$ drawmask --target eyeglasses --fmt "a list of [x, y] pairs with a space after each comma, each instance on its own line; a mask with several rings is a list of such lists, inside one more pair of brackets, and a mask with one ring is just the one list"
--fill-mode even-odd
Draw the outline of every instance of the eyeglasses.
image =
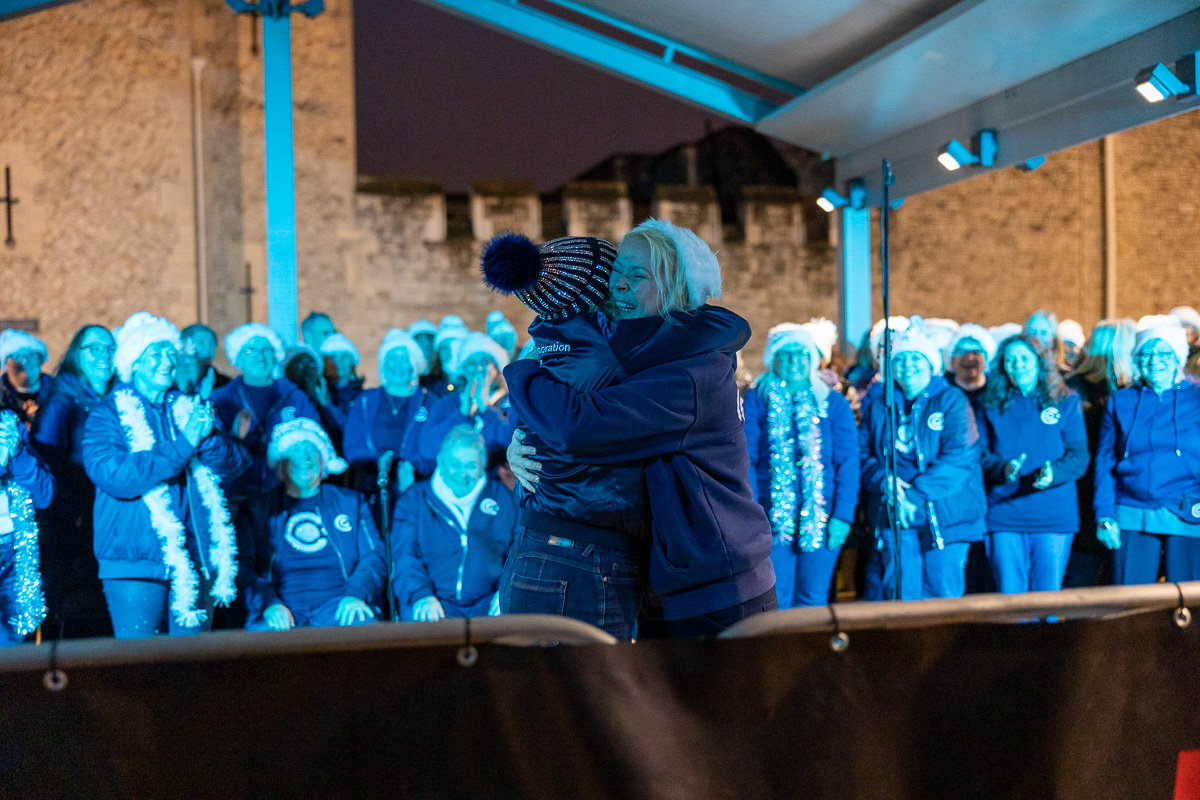
[[1177, 357], [1172, 353], [1143, 352], [1138, 355], [1138, 360], [1143, 363], [1147, 363], [1166, 364], [1175, 359]]
[[116, 346], [96, 343], [80, 347], [80, 350], [86, 352], [94, 358], [98, 358], [104, 356], [111, 356], [115, 354], [116, 350]]

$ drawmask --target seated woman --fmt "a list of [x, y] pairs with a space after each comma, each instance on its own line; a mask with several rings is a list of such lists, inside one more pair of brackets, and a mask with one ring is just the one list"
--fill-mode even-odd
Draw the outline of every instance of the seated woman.
[[200, 397], [184, 395], [173, 390], [179, 337], [177, 329], [169, 321], [139, 311], [114, 332], [117, 348], [114, 360], [120, 381], [92, 411], [84, 427], [83, 466], [96, 488], [94, 548], [116, 638], [142, 638], [169, 631], [172, 636], [192, 634], [211, 628], [213, 603], [227, 607], [236, 597], [237, 553], [236, 539], [220, 481], [234, 479], [250, 465], [246, 451], [222, 431], [211, 406]]
[[428, 421], [420, 435], [419, 453], [422, 460], [431, 464], [437, 457], [443, 440], [451, 429], [462, 424], [473, 425], [483, 436], [487, 452], [487, 468], [493, 469], [506, 462], [506, 451], [515, 429], [510, 417], [506, 391], [502, 378], [502, 371], [510, 359], [495, 341], [485, 333], [471, 332], [456, 347], [449, 371], [460, 381], [457, 389], [439, 400], [431, 408]]
[[1086, 473], [1090, 458], [1079, 397], [1067, 389], [1049, 354], [1027, 335], [1006, 339], [994, 361], [992, 377], [975, 413], [981, 437], [982, 464], [988, 489], [988, 514], [987, 552], [998, 591], [1002, 593], [1061, 590], [1072, 539], [1080, 527], [1075, 482]]
[[433, 469], [433, 461], [421, 458], [418, 445], [434, 399], [418, 382], [427, 367], [423, 352], [413, 338], [397, 327], [386, 334], [378, 352], [378, 362], [382, 386], [363, 391], [351, 406], [345, 430], [344, 451], [354, 472], [355, 488], [368, 497], [373, 508], [377, 508], [379, 491], [377, 482], [381, 456], [390, 453], [388, 489], [393, 502], [416, 481], [428, 478]]
[[47, 508], [55, 493], [55, 478], [30, 444], [26, 428], [13, 410], [0, 410], [0, 646], [20, 643], [39, 626], [46, 615], [46, 606], [39, 570], [39, 532], [34, 510]]
[[509, 490], [498, 481], [487, 477], [484, 468], [486, 456], [483, 437], [469, 425], [453, 427], [442, 442], [432, 480], [416, 485], [397, 502], [392, 525], [392, 543], [395, 574], [393, 588], [404, 620], [432, 621], [446, 617], [471, 617], [499, 614], [498, 594], [500, 578], [513, 543], [516, 509]]
[[[866, 599], [914, 599], [961, 596], [965, 590], [965, 570], [969, 542], [983, 539], [986, 509], [975, 420], [965, 395], [942, 378], [942, 355], [937, 346], [917, 325], [898, 335], [893, 346], [893, 386], [886, 389], [894, 393], [893, 418], [889, 426], [883, 386], [864, 402], [860, 433], [861, 481], [868, 498], [868, 513], [876, 532], [878, 549], [868, 566]], [[885, 465], [894, 449], [896, 473], [889, 478]], [[897, 560], [901, 583], [897, 587]]]
[[1140, 319], [1134, 350], [1134, 384], [1111, 394], [1102, 418], [1095, 464], [1094, 507], [1098, 540], [1113, 552], [1114, 584], [1123, 585], [1155, 583], [1162, 562], [1167, 582], [1190, 581], [1200, 577], [1200, 386], [1184, 379], [1188, 347], [1186, 331], [1174, 317], [1154, 316]]
[[785, 324], [774, 327], [768, 336], [763, 360], [769, 370], [761, 381], [744, 395], [745, 430], [750, 459], [750, 482], [756, 499], [766, 510], [775, 537], [771, 553], [780, 608], [828, 604], [836, 563], [855, 516], [859, 486], [858, 434], [850, 404], [821, 378], [821, 352], [810, 331], [799, 325]]
[[337, 456], [325, 431], [314, 421], [302, 418], [283, 423], [274, 429], [268, 451], [268, 462], [279, 472], [281, 486], [248, 502], [242, 517], [252, 530], [243, 529], [243, 548], [254, 552], [242, 558], [253, 565], [245, 585], [247, 629], [260, 630], [362, 624], [375, 621], [386, 580], [385, 550], [364, 498], [359, 493], [323, 482], [328, 475], [344, 472], [348, 464]]
[[42, 516], [42, 566], [50, 625], [67, 637], [83, 635], [107, 635], [111, 633], [92, 545], [94, 532], [92, 522], [95, 488], [84, 471], [82, 447], [85, 421], [93, 408], [106, 396], [114, 383], [115, 371], [113, 360], [116, 347], [112, 334], [102, 326], [88, 324], [75, 333], [57, 371], [53, 391], [33, 425], [32, 442], [54, 474], [58, 488], [54, 501]]
[[298, 417], [305, 417], [320, 423], [320, 414], [306, 395], [288, 379], [275, 377], [275, 368], [285, 355], [282, 341], [272, 329], [261, 323], [247, 323], [236, 328], [227, 335], [224, 343], [227, 357], [242, 373], [228, 384], [212, 392], [212, 404], [224, 430], [231, 432], [248, 451], [252, 459], [251, 466], [230, 486], [232, 499], [239, 501], [253, 494], [271, 489], [278, 485], [278, 478], [267, 462], [266, 450], [275, 426]]

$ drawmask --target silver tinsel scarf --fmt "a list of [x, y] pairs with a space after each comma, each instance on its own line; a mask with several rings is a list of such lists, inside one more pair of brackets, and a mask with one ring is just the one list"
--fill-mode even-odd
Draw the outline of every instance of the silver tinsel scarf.
[[28, 490], [10, 481], [4, 488], [8, 496], [10, 516], [14, 526], [13, 541], [15, 560], [16, 597], [18, 607], [17, 615], [8, 621], [17, 634], [24, 636], [34, 631], [46, 616], [46, 606], [40, 578], [38, 530], [32, 498]]
[[[767, 393], [771, 480], [771, 522], [777, 543], [790, 544], [796, 540], [801, 550], [812, 553], [823, 545], [827, 519], [818, 404], [811, 389], [790, 395], [777, 384], [770, 387]], [[800, 496], [798, 513], [797, 483]]]

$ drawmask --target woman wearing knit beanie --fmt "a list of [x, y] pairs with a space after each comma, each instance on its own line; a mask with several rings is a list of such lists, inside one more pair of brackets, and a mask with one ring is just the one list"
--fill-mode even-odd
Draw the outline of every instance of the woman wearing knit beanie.
[[114, 360], [120, 380], [87, 418], [82, 449], [84, 468], [97, 489], [94, 523], [95, 549], [115, 635], [119, 638], [142, 638], [169, 631], [173, 635], [187, 635], [211, 628], [213, 605], [229, 605], [237, 595], [237, 543], [221, 482], [234, 479], [250, 465], [246, 451], [220, 428], [211, 405], [203, 397], [183, 395], [173, 389], [179, 337], [177, 329], [168, 321], [140, 311], [114, 332], [117, 348]]
[[[610, 350], [629, 377], [618, 383], [589, 391], [575, 389], [532, 361], [517, 361], [505, 371], [513, 406], [522, 422], [546, 441], [585, 463], [631, 462], [643, 458], [653, 529], [647, 582], [659, 600], [667, 634], [680, 637], [713, 635], [750, 615], [777, 608], [770, 556], [772, 532], [762, 507], [755, 503], [747, 479], [749, 464], [736, 381], [736, 354], [749, 338], [749, 324], [732, 312], [706, 304], [720, 293], [720, 267], [712, 250], [693, 232], [664, 221], [648, 220], [624, 237], [609, 280], [611, 324]], [[528, 573], [512, 576], [514, 585]]]
[[1200, 386], [1183, 379], [1188, 350], [1187, 333], [1175, 317], [1153, 316], [1140, 319], [1134, 351], [1134, 385], [1115, 392], [1109, 399], [1101, 424], [1095, 467], [1094, 507], [1099, 541], [1113, 552], [1114, 583], [1125, 585], [1156, 582], [1162, 560], [1168, 582], [1200, 579], [1200, 476]]

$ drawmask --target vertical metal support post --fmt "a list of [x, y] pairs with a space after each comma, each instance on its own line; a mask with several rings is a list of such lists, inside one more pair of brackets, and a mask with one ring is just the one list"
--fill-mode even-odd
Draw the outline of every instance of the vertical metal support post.
[[862, 337], [872, 326], [871, 263], [871, 242], [870, 209], [845, 207], [840, 210], [839, 262], [838, 283], [838, 321], [843, 341], [843, 348], [853, 349], [857, 347]]
[[296, 238], [292, 82], [290, 27], [290, 14], [285, 13], [278, 16], [262, 15], [265, 138], [268, 322], [289, 346], [297, 341], [298, 321], [297, 259]]

